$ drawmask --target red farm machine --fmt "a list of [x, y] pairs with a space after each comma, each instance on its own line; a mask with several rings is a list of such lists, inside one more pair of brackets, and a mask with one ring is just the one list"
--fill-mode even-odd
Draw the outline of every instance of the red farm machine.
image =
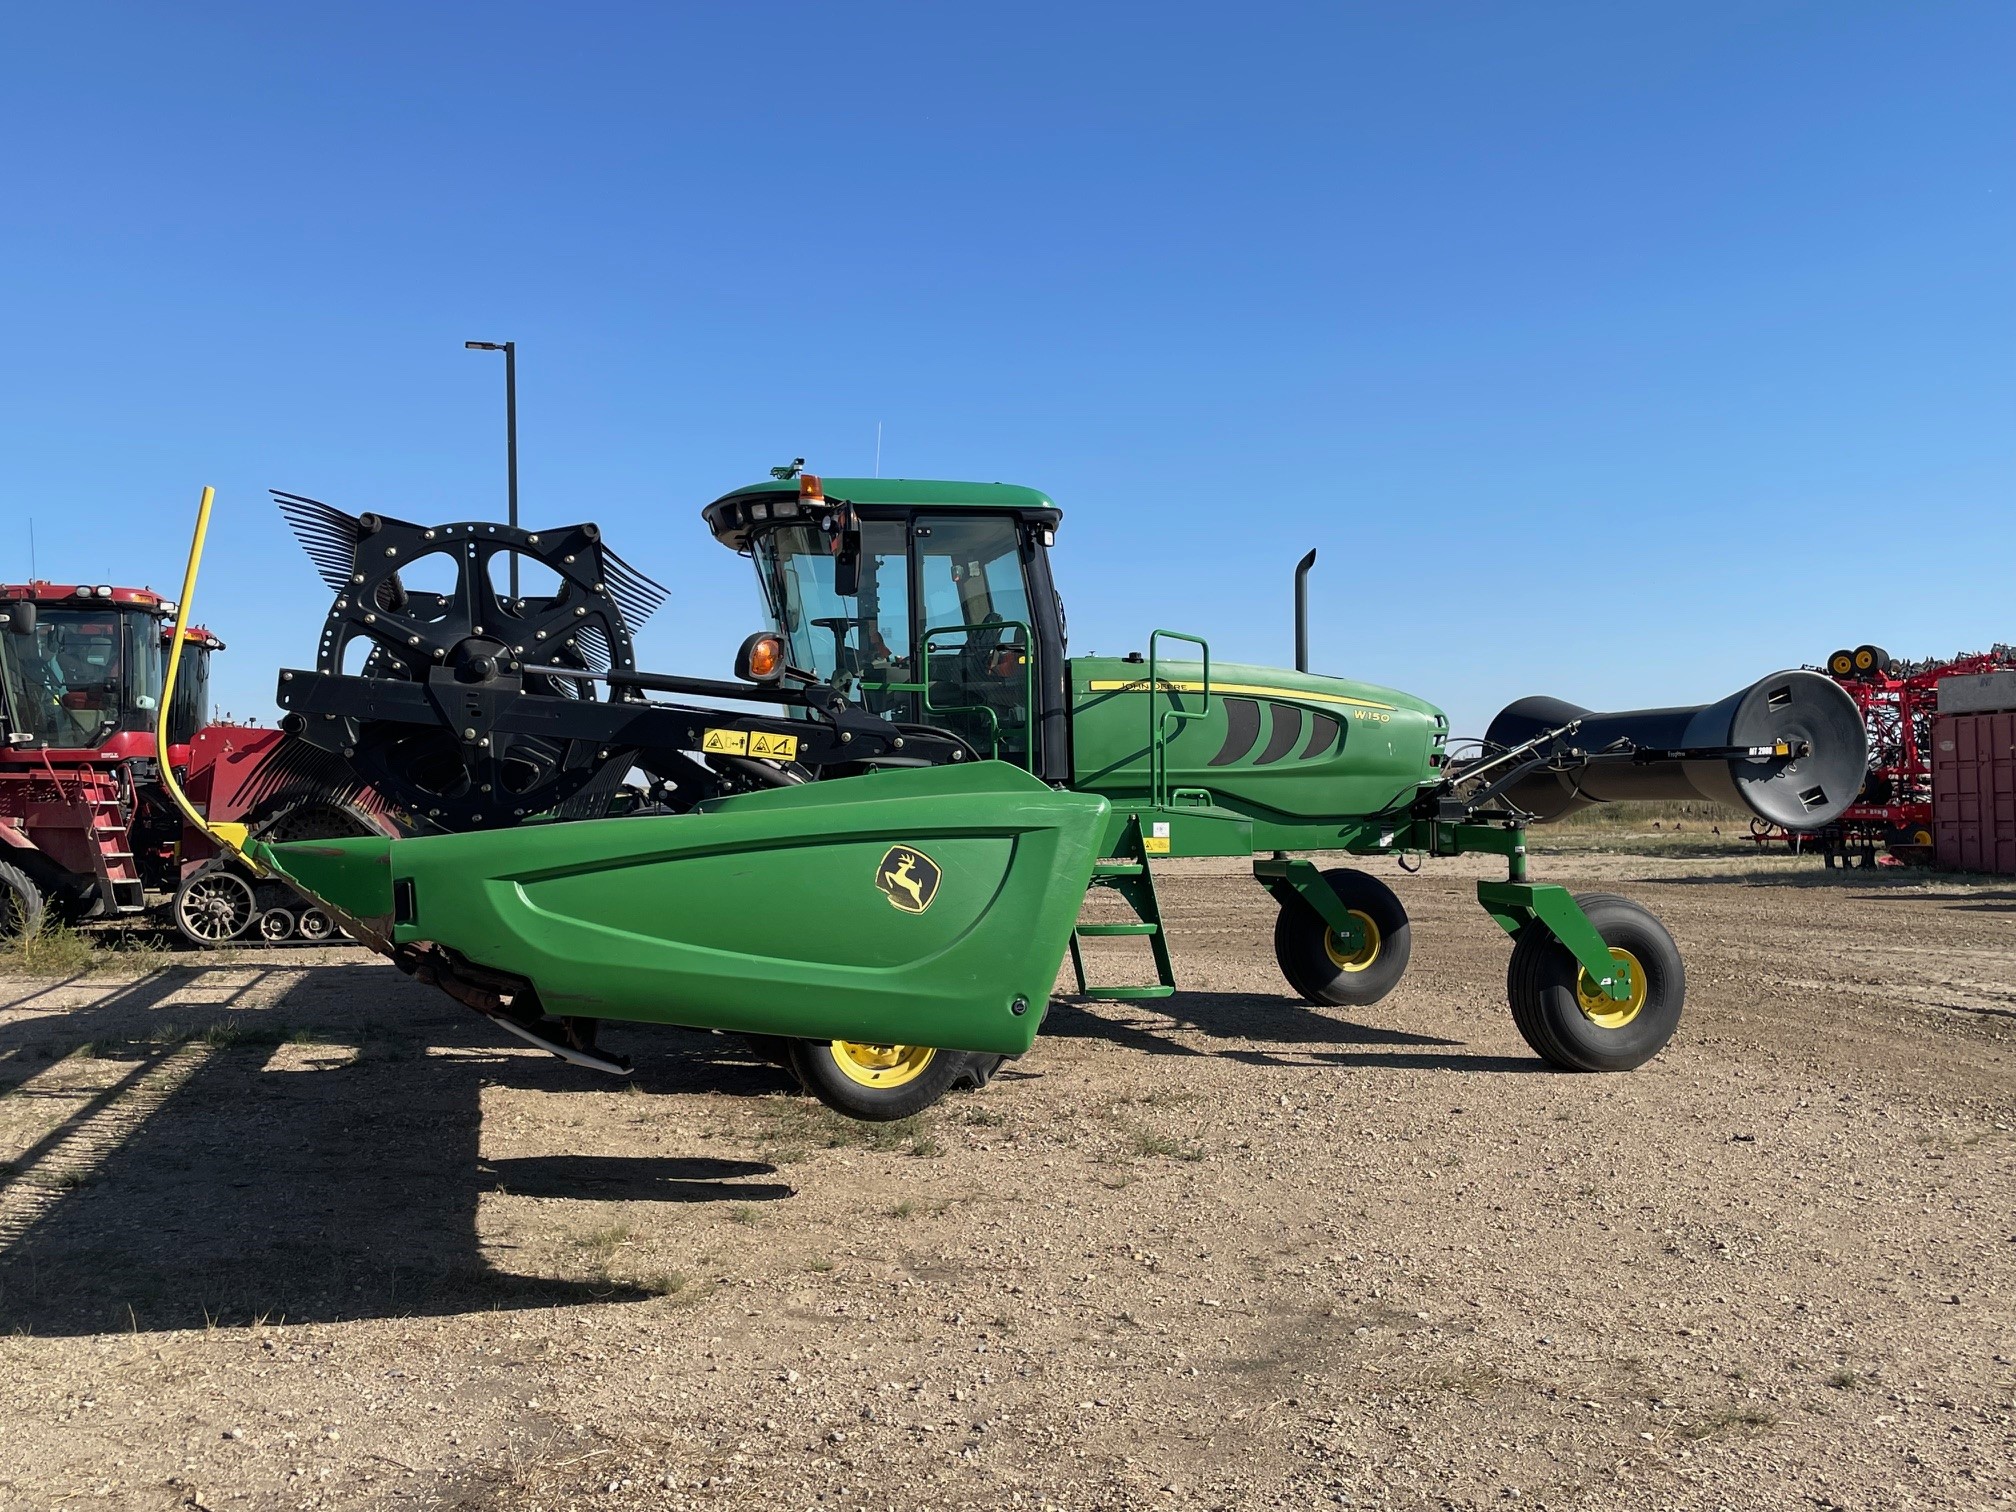
[[[147, 589], [34, 582], [0, 586], [0, 938], [33, 934], [47, 920], [74, 923], [123, 920], [154, 927], [170, 924], [196, 945], [327, 940], [337, 933], [328, 914], [220, 852], [206, 831], [185, 822], [163, 791], [155, 730], [176, 605]], [[209, 722], [208, 657], [224, 643], [202, 628], [187, 627], [169, 726], [167, 759], [205, 815], [269, 835], [304, 839], [394, 832], [380, 805], [322, 757], [273, 729]]]
[[1862, 715], [1868, 738], [1869, 769], [1860, 797], [1831, 825], [1796, 835], [1761, 819], [1752, 821], [1752, 835], [1761, 843], [1779, 842], [1822, 855], [1828, 864], [1876, 866], [1880, 852], [1885, 864], [1932, 865], [1934, 857], [1932, 726], [1938, 707], [1939, 684], [1949, 679], [2016, 670], [2016, 646], [1997, 644], [1988, 651], [1910, 663], [1892, 657], [1881, 647], [1868, 644], [1831, 653], [1822, 669], [1846, 690]]

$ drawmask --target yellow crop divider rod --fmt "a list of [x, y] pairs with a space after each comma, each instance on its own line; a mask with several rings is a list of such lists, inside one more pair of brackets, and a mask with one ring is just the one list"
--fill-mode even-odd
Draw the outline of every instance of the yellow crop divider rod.
[[174, 774], [169, 757], [169, 722], [184, 644], [185, 633], [189, 621], [214, 498], [214, 488], [203, 487], [193, 538], [175, 617], [168, 662], [156, 720], [157, 759], [163, 784], [174, 802], [185, 817], [262, 876], [266, 871], [247, 851], [248, 829], [240, 823], [214, 823], [194, 808]]

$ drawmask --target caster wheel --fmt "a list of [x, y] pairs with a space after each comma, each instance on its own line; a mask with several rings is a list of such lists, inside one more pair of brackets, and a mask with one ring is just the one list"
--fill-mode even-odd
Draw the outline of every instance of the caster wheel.
[[1678, 949], [1663, 925], [1648, 911], [1626, 898], [1609, 894], [1583, 894], [1576, 899], [1617, 960], [1631, 967], [1632, 990], [1625, 1000], [1611, 1000], [1553, 935], [1535, 923], [1520, 931], [1508, 968], [1508, 997], [1516, 1025], [1530, 1047], [1551, 1064], [1573, 1071], [1618, 1071], [1636, 1069], [1657, 1055], [1678, 1028], [1685, 997], [1685, 976]]
[[1295, 896], [1284, 902], [1275, 922], [1274, 945], [1277, 962], [1288, 985], [1307, 1001], [1337, 1006], [1369, 1006], [1386, 996], [1402, 979], [1411, 951], [1411, 935], [1405, 908], [1391, 888], [1364, 872], [1340, 867], [1323, 872], [1324, 879], [1365, 931], [1364, 943], [1349, 949], [1310, 906]]
[[1003, 1057], [925, 1047], [791, 1039], [785, 1042], [786, 1063], [806, 1090], [835, 1111], [863, 1121], [891, 1121], [911, 1116], [926, 1109], [956, 1087], [984, 1085]]
[[1859, 677], [1872, 678], [1885, 675], [1891, 670], [1892, 660], [1887, 652], [1877, 646], [1864, 644], [1853, 652], [1854, 673]]
[[1827, 671], [1837, 679], [1853, 677], [1856, 673], [1855, 654], [1847, 649], [1834, 651], [1829, 657], [1827, 663]]

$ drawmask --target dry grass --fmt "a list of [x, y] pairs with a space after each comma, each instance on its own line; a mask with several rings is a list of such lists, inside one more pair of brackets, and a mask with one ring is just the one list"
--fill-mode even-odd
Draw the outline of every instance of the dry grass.
[[[145, 1053], [174, 1049], [190, 1043], [200, 1043], [212, 1049], [255, 1048], [270, 1049], [284, 1044], [303, 1045], [334, 1045], [350, 1043], [321, 1029], [302, 1026], [291, 1027], [277, 1024], [256, 1024], [235, 1020], [217, 1020], [205, 1025], [191, 1026], [168, 1023], [143, 1036], [108, 1036], [78, 1043], [59, 1052], [62, 1059], [117, 1059]], [[54, 1058], [59, 1053], [53, 1050], [46, 1052]]]
[[1583, 809], [1549, 826], [1554, 832], [1610, 828], [1651, 831], [1656, 827], [1662, 832], [1706, 832], [1718, 827], [1725, 833], [1747, 833], [1750, 816], [1745, 810], [1703, 800], [1679, 800], [1671, 801], [1602, 804]]
[[146, 971], [166, 963], [171, 953], [159, 935], [151, 931], [117, 930], [80, 931], [59, 923], [46, 925], [33, 937], [0, 942], [0, 975], [73, 978], [109, 969]]
[[782, 1097], [770, 1100], [762, 1111], [766, 1130], [759, 1158], [778, 1165], [799, 1162], [815, 1151], [824, 1149], [861, 1148], [875, 1152], [929, 1158], [944, 1154], [944, 1146], [933, 1134], [940, 1111], [884, 1123], [867, 1123], [848, 1119], [808, 1099]]
[[1583, 853], [1676, 856], [1772, 854], [1750, 839], [1750, 814], [1709, 801], [1684, 801], [1605, 804], [1584, 809], [1559, 821], [1533, 827], [1528, 844], [1536, 853]]
[[619, 1248], [631, 1241], [634, 1231], [630, 1225], [619, 1223], [604, 1226], [574, 1237], [573, 1242], [575, 1246], [606, 1258]]
[[90, 940], [65, 926], [51, 925], [31, 937], [10, 939], [0, 950], [0, 973], [11, 975], [72, 977], [88, 974], [101, 964]]
[[953, 1204], [953, 1198], [904, 1198], [888, 1209], [888, 1216], [892, 1219], [902, 1220], [920, 1215], [934, 1217], [946, 1212]]
[[1128, 1148], [1132, 1154], [1139, 1157], [1164, 1158], [1187, 1162], [1201, 1162], [1204, 1158], [1204, 1151], [1199, 1144], [1147, 1130], [1134, 1130], [1129, 1136]]
[[1763, 1431], [1777, 1425], [1777, 1416], [1753, 1405], [1718, 1409], [1683, 1426], [1679, 1431], [1683, 1437], [1697, 1441], [1735, 1430]]

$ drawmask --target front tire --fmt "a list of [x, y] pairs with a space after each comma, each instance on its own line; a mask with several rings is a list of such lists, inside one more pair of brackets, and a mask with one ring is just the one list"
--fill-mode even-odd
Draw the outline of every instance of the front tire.
[[1368, 874], [1348, 868], [1325, 870], [1322, 878], [1367, 933], [1364, 945], [1352, 951], [1342, 947], [1337, 935], [1307, 902], [1292, 894], [1283, 902], [1275, 926], [1274, 945], [1277, 962], [1288, 985], [1307, 1001], [1335, 1006], [1362, 1007], [1376, 1003], [1396, 987], [1404, 974], [1411, 952], [1411, 933], [1404, 905], [1389, 887]]
[[32, 939], [39, 933], [46, 911], [44, 895], [32, 879], [22, 870], [10, 864], [0, 863], [0, 943], [24, 942]]
[[1622, 1002], [1606, 997], [1567, 948], [1539, 923], [1527, 924], [1516, 941], [1508, 968], [1508, 997], [1516, 1026], [1534, 1052], [1558, 1068], [1581, 1071], [1627, 1071], [1652, 1060], [1671, 1039], [1680, 1022], [1685, 996], [1685, 971], [1675, 942], [1655, 916], [1633, 901], [1613, 894], [1581, 894], [1575, 899], [1617, 959], [1632, 965], [1632, 993]]
[[786, 1063], [805, 1089], [832, 1110], [858, 1120], [884, 1122], [910, 1117], [930, 1107], [956, 1086], [983, 1086], [1003, 1057], [924, 1047], [794, 1039], [785, 1042]]

